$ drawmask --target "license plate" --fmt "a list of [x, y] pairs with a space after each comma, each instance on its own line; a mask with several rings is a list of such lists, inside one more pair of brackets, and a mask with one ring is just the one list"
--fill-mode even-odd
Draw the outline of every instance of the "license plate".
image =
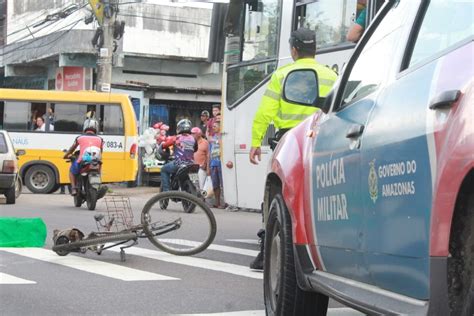
[[90, 175], [89, 178], [89, 183], [92, 185], [97, 184], [101, 184], [101, 181], [100, 176], [96, 175]]
[[197, 182], [199, 180], [198, 175], [197, 173], [193, 173], [188, 176], [190, 176], [190, 180], [193, 182]]

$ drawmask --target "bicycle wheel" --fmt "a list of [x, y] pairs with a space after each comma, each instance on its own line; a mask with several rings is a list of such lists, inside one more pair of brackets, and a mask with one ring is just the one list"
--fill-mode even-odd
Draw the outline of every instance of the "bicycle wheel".
[[[216, 220], [210, 208], [200, 199], [186, 192], [176, 191], [167, 191], [154, 196], [147, 202], [142, 211], [141, 217], [141, 221], [144, 231], [153, 245], [162, 250], [171, 254], [184, 256], [196, 254], [206, 249], [214, 240], [216, 233]], [[184, 212], [182, 208], [182, 202], [194, 205], [194, 212], [190, 213]], [[169, 200], [168, 208], [164, 211], [160, 206], [161, 200]]]
[[52, 249], [55, 252], [59, 255], [64, 255], [64, 252], [68, 252], [84, 247], [104, 244], [110, 242], [124, 241], [136, 239], [138, 234], [131, 232], [123, 232], [121, 233], [112, 233], [109, 235], [94, 237], [86, 238], [79, 241], [61, 244], [54, 245]]

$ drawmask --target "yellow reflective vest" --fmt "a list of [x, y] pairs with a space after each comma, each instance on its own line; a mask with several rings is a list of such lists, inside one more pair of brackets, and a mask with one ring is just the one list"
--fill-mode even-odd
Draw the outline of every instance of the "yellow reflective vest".
[[254, 118], [252, 130], [252, 147], [260, 147], [264, 136], [269, 125], [272, 121], [277, 129], [290, 129], [320, 109], [310, 106], [298, 105], [286, 102], [282, 98], [282, 89], [283, 81], [287, 74], [293, 70], [298, 69], [314, 69], [318, 75], [319, 87], [319, 96], [324, 97], [328, 94], [337, 78], [337, 74], [329, 68], [318, 63], [312, 58], [302, 58], [291, 64], [280, 67], [274, 72], [256, 113]]

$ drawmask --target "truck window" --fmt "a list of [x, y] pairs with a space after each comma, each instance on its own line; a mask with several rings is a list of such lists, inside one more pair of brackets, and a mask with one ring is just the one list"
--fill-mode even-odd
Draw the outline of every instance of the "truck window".
[[[460, 1], [432, 0], [429, 3], [418, 33], [410, 61], [410, 66], [433, 56], [463, 40], [473, 36], [474, 34], [474, 18], [473, 20], [474, 5], [474, 1]], [[449, 17], [446, 13], [449, 12]]]
[[398, 32], [401, 28], [403, 21], [402, 15], [406, 12], [405, 7], [407, 2], [400, 2], [400, 4], [392, 7], [388, 15], [382, 19], [376, 29], [351, 68], [349, 77], [344, 89], [341, 108], [353, 101], [358, 100], [368, 95], [377, 90], [382, 81], [390, 70], [389, 66], [392, 62], [392, 54], [397, 43]]

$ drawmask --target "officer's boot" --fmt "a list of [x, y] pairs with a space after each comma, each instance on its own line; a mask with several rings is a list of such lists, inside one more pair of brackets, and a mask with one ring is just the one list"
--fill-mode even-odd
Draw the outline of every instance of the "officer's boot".
[[265, 230], [261, 228], [257, 234], [260, 239], [259, 241], [260, 243], [260, 251], [255, 259], [251, 262], [250, 267], [250, 269], [257, 270], [263, 270], [264, 258], [264, 252], [265, 234]]

